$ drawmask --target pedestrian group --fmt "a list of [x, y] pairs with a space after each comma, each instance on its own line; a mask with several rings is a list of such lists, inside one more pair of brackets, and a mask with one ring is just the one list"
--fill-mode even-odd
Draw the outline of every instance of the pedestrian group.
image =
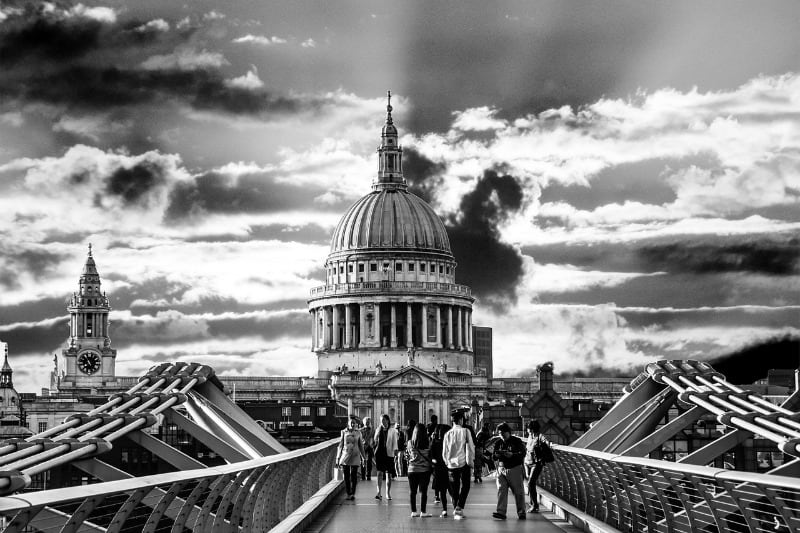
[[[347, 500], [354, 500], [361, 466], [361, 480], [371, 481], [373, 464], [376, 472], [376, 500], [391, 500], [392, 479], [407, 474], [410, 491], [411, 517], [431, 517], [428, 506], [428, 487], [433, 488], [434, 504], [441, 506], [440, 517], [448, 517], [448, 495], [452, 506], [452, 517], [462, 521], [471, 482], [482, 483], [484, 465], [496, 473], [497, 505], [492, 517], [497, 520], [507, 519], [508, 491], [513, 493], [518, 519], [525, 519], [527, 513], [537, 513], [539, 508], [536, 484], [545, 464], [555, 459], [549, 442], [542, 434], [540, 422], [533, 420], [527, 424], [527, 442], [513, 435], [510, 425], [501, 422], [493, 435], [487, 422], [477, 434], [465, 420], [465, 410], [459, 409], [451, 413], [452, 426], [440, 424], [434, 414], [427, 425], [410, 420], [404, 429], [398, 423], [393, 426], [387, 413], [382, 415], [378, 427], [373, 429], [371, 419], [351, 417], [346, 428], [342, 430], [335, 465], [343, 470]], [[527, 477], [528, 505], [525, 501], [525, 481]]]

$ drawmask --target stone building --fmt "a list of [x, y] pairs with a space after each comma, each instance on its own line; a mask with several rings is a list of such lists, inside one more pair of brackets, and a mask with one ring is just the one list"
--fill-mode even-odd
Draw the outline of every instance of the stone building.
[[[584, 412], [592, 420], [602, 414], [598, 407], [619, 398], [628, 379], [596, 379], [554, 380], [551, 370], [546, 393], [535, 377], [497, 379], [493, 375], [492, 329], [472, 324], [474, 298], [469, 287], [457, 283], [457, 265], [444, 224], [427, 203], [409, 191], [403, 171], [403, 152], [389, 102], [377, 152], [378, 168], [369, 192], [346, 211], [332, 234], [330, 252], [325, 260], [326, 284], [313, 289], [308, 300], [311, 347], [318, 360], [318, 375], [307, 377], [277, 376], [218, 376], [240, 406], [269, 430], [281, 433], [281, 442], [300, 436], [310, 442], [342, 427], [348, 415], [376, 418], [385, 413], [394, 421], [428, 420], [433, 413], [446, 422], [452, 409], [468, 407], [473, 425], [496, 418], [522, 428], [521, 407], [533, 412], [542, 407], [529, 401], [533, 396], [548, 403], [558, 396], [564, 407], [557, 420], [565, 439], [581, 433], [587, 422], [570, 420], [570, 413]], [[68, 305], [70, 335], [63, 353], [63, 369], [56, 362], [51, 381], [51, 396], [32, 398], [26, 403], [27, 424], [34, 431], [50, 428], [72, 412], [89, 409], [116, 392], [123, 392], [135, 384], [139, 376], [116, 376], [116, 353], [109, 334], [109, 299], [101, 289], [101, 279], [90, 247], [79, 281], [78, 291], [72, 294]]]

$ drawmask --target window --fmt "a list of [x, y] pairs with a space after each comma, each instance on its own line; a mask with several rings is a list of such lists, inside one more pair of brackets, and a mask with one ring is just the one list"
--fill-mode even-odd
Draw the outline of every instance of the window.
[[446, 273], [449, 274], [450, 274], [450, 269], [449, 265], [446, 269]]
[[327, 407], [320, 407], [318, 408], [317, 409], [317, 416], [321, 416], [322, 417], [326, 416], [327, 409], [325, 408]]
[[38, 433], [41, 433], [47, 430], [48, 426], [47, 422], [45, 420], [44, 422], [40, 421], [39, 423], [38, 421]]
[[310, 407], [301, 407], [301, 417], [309, 417], [310, 415]]
[[426, 265], [425, 263], [421, 263], [420, 266], [420, 272], [425, 272], [426, 270]]
[[349, 265], [348, 266], [348, 272], [351, 273], [353, 272], [353, 265], [351, 264]]
[[440, 274], [444, 273], [444, 267], [443, 265], [439, 265], [439, 272]]
[[375, 263], [371, 263], [370, 266], [370, 271], [373, 272], [377, 272], [377, 264]]
[[282, 421], [280, 422], [279, 423], [279, 428], [282, 429], [287, 427], [291, 427], [294, 425], [293, 422], [289, 421]]
[[402, 263], [399, 262], [395, 264], [395, 270], [398, 271], [398, 272], [403, 270], [403, 266]]
[[362, 263], [361, 262], [358, 266], [358, 271], [359, 273], [363, 273], [365, 270], [365, 265]]
[[298, 424], [298, 426], [303, 427], [311, 427], [313, 426], [313, 422], [311, 421], [300, 421]]
[[341, 266], [339, 268], [339, 273], [342, 274], [344, 273], [344, 268], [345, 267]]
[[291, 407], [282, 407], [282, 416], [291, 416]]
[[414, 272], [415, 268], [415, 264], [413, 263], [409, 263], [408, 266], [408, 271], [410, 272]]

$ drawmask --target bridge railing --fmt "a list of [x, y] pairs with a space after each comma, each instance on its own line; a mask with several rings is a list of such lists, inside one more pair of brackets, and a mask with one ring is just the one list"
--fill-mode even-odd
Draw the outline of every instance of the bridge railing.
[[222, 466], [205, 468], [46, 491], [24, 493], [0, 498], [0, 516], [4, 532], [29, 531], [140, 531], [145, 532], [162, 531], [181, 532], [187, 529], [197, 532], [248, 531], [268, 531], [285, 518], [333, 479], [333, 466], [338, 438], [308, 448]]
[[545, 466], [539, 483], [544, 489], [587, 514], [621, 531], [657, 533], [708, 532], [800, 532], [800, 480], [790, 477], [742, 472], [611, 454], [572, 447], [553, 445], [556, 461]]

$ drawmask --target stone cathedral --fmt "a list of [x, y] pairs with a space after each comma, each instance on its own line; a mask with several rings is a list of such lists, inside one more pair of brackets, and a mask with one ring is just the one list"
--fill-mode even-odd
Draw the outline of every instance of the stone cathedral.
[[487, 379], [476, 370], [473, 349], [472, 307], [474, 300], [469, 287], [455, 283], [457, 266], [444, 224], [427, 203], [409, 191], [403, 172], [403, 151], [398, 141], [398, 131], [393, 122], [390, 96], [378, 151], [378, 168], [370, 192], [352, 205], [341, 219], [332, 235], [330, 252], [325, 262], [326, 284], [312, 290], [308, 301], [311, 320], [312, 348], [318, 358], [319, 377], [331, 379], [330, 388], [337, 401], [346, 402], [351, 413], [375, 418], [385, 412], [394, 420], [427, 420], [430, 414], [436, 414], [445, 421], [452, 406], [485, 402], [487, 394]]

